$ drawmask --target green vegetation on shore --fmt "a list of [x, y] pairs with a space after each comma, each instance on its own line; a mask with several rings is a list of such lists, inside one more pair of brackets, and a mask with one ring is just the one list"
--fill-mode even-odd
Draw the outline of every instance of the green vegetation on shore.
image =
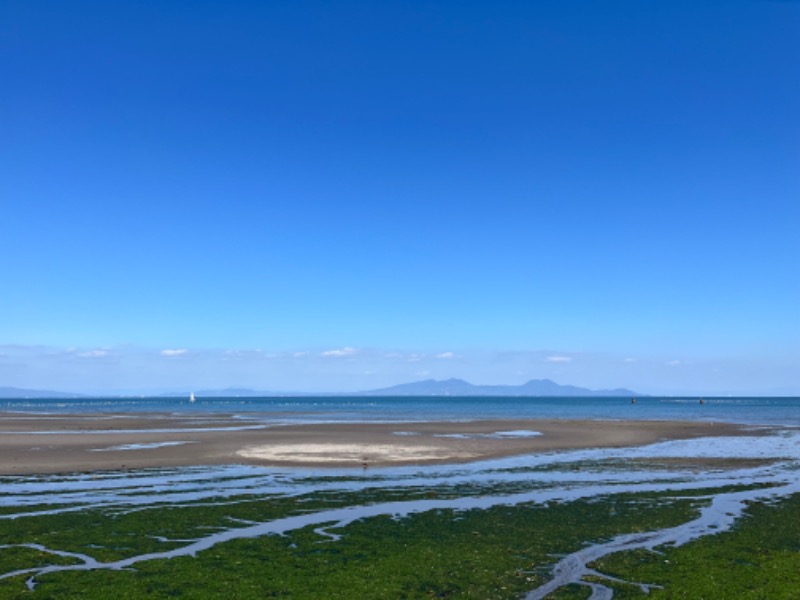
[[[0, 582], [0, 598], [107, 598], [112, 588], [116, 598], [214, 598], [222, 596], [241, 598], [289, 597], [299, 598], [373, 598], [514, 598], [544, 582], [554, 555], [579, 548], [585, 540], [679, 523], [693, 516], [692, 500], [668, 501], [661, 498], [620, 494], [599, 502], [591, 500], [549, 505], [525, 505], [458, 512], [450, 510], [430, 511], [395, 520], [387, 516], [364, 519], [332, 533], [343, 534], [337, 542], [313, 532], [315, 525], [281, 536], [266, 536], [223, 543], [195, 556], [138, 563], [132, 571], [101, 571], [57, 573], [41, 576], [33, 595], [24, 587], [24, 576]], [[159, 543], [151, 535], [165, 535], [173, 540], [191, 538], [207, 528], [236, 526], [222, 515], [235, 514], [237, 518], [271, 519], [282, 512], [288, 499], [221, 507], [192, 507], [138, 511], [113, 518], [97, 511], [19, 520], [8, 529], [15, 542], [36, 541], [50, 547], [86, 553], [104, 561], [179, 546], [180, 542]], [[328, 505], [327, 501], [300, 503], [308, 510]], [[1, 561], [2, 572], [22, 566], [17, 559], [12, 564]]]
[[[192, 556], [139, 562], [130, 570], [71, 571], [41, 575], [33, 592], [26, 588], [27, 574], [0, 580], [0, 598], [18, 600], [62, 599], [207, 598], [431, 598], [516, 599], [547, 581], [552, 565], [564, 554], [623, 533], [649, 531], [679, 524], [696, 517], [699, 506], [708, 501], [694, 492], [677, 499], [666, 493], [626, 493], [565, 503], [527, 504], [466, 511], [432, 510], [397, 519], [386, 516], [368, 518], [327, 532], [342, 536], [335, 540], [309, 526], [283, 536], [271, 535], [225, 542]], [[2, 520], [0, 545], [37, 543], [51, 549], [87, 554], [104, 562], [180, 547], [188, 540], [253, 521], [262, 522], [294, 514], [353, 505], [428, 497], [437, 491], [387, 489], [333, 494], [317, 493], [294, 497], [243, 497], [215, 505], [202, 503], [121, 512], [101, 509]], [[790, 598], [800, 586], [800, 497], [794, 496], [772, 505], [754, 504], [733, 531], [707, 537], [682, 547], [664, 549], [664, 555], [639, 551], [617, 553], [597, 562], [596, 569], [622, 579], [665, 586], [651, 592], [651, 598]], [[0, 550], [0, 574], [50, 564], [75, 564], [75, 558], [53, 555], [33, 548], [7, 547]], [[588, 598], [589, 589], [571, 584], [552, 596], [559, 599]], [[616, 598], [644, 598], [644, 593], [632, 585], [614, 584]]]
[[748, 508], [746, 515], [731, 531], [705, 537], [678, 548], [662, 548], [663, 554], [638, 551], [613, 554], [597, 562], [594, 566], [600, 571], [627, 581], [637, 581], [660, 584], [664, 590], [653, 590], [648, 597], [633, 586], [614, 584], [608, 586], [615, 588], [615, 599], [664, 598], [730, 598], [743, 599], [795, 600], [799, 597], [800, 583], [800, 495], [793, 495], [775, 504], [755, 503]]

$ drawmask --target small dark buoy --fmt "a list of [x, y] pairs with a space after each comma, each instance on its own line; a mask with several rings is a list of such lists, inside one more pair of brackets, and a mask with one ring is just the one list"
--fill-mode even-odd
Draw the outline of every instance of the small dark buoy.
[[635, 397], [631, 399], [631, 404], [636, 404], [637, 401]]

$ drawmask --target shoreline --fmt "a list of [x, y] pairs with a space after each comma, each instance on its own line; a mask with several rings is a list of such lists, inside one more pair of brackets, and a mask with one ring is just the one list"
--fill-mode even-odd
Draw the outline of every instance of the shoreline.
[[263, 420], [277, 415], [255, 415], [252, 420], [217, 414], [192, 415], [111, 413], [84, 415], [38, 415], [0, 412], [0, 475], [27, 475], [230, 464], [312, 468], [374, 467], [464, 463], [511, 456], [577, 449], [635, 447], [662, 441], [708, 437], [754, 435], [776, 429], [721, 422], [687, 421], [516, 419], [462, 421], [429, 421], [292, 424]]

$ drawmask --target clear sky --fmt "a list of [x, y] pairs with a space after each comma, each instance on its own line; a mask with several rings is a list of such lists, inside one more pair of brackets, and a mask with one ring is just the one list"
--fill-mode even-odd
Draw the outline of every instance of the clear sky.
[[146, 392], [239, 385], [269, 390], [350, 391], [427, 378], [462, 377], [474, 383], [520, 383], [535, 377], [594, 388], [626, 386], [647, 393], [800, 393], [800, 2], [763, 0], [334, 2], [0, 0], [0, 386], [90, 391]]

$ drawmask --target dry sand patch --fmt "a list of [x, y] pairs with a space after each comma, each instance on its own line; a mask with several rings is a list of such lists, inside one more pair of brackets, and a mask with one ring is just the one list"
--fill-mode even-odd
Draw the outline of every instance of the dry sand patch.
[[389, 444], [347, 443], [308, 443], [304, 444], [280, 444], [249, 447], [236, 453], [245, 458], [281, 463], [285, 462], [304, 464], [337, 463], [344, 464], [385, 463], [458, 460], [464, 460], [476, 457], [476, 453], [465, 450], [441, 446]]

